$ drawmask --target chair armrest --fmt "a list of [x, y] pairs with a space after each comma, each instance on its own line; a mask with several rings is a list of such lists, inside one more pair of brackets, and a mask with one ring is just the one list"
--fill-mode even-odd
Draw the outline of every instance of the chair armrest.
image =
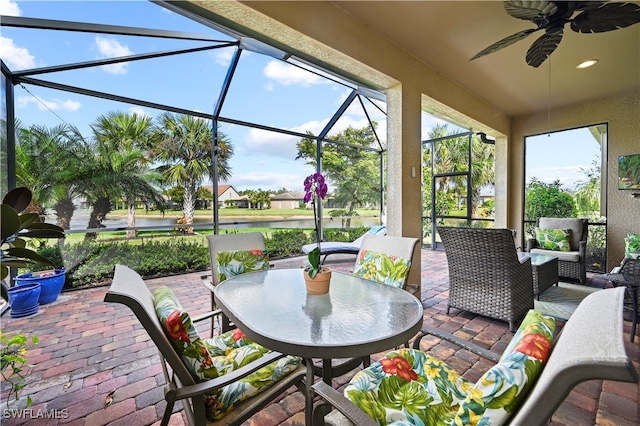
[[584, 261], [586, 253], [586, 251], [587, 241], [580, 241], [579, 244], [579, 253], [582, 260]]
[[205, 287], [213, 293], [214, 289], [214, 286], [212, 280], [212, 275], [202, 275], [201, 277], [202, 283]]
[[243, 367], [224, 375], [209, 380], [175, 389], [171, 389], [166, 392], [165, 399], [168, 401], [174, 401], [192, 397], [198, 395], [211, 391], [216, 390], [233, 383], [238, 382], [241, 378], [245, 377], [254, 372], [285, 356], [284, 354], [277, 352], [271, 352]]
[[532, 248], [536, 248], [538, 246], [537, 241], [536, 239], [532, 238], [526, 240], [526, 252], [530, 252]]
[[219, 309], [213, 311], [207, 312], [203, 314], [197, 315], [192, 316], [191, 318], [192, 322], [196, 323], [213, 317], [217, 315], [221, 315], [224, 313]]
[[322, 381], [319, 381], [312, 386], [314, 392], [327, 402], [338, 410], [354, 424], [358, 426], [378, 426], [378, 424], [358, 407], [336, 390]]
[[419, 349], [421, 339], [427, 335], [432, 335], [441, 339], [455, 344], [460, 347], [495, 363], [499, 361], [501, 355], [486, 349], [478, 345], [458, 337], [454, 335], [429, 326], [423, 326], [420, 332], [417, 336], [412, 345], [414, 349]]

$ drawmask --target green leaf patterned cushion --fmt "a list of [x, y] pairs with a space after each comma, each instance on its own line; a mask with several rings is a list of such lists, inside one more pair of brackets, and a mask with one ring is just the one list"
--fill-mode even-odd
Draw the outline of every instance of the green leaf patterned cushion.
[[482, 376], [476, 384], [469, 382], [445, 363], [422, 351], [411, 349], [402, 349], [388, 353], [384, 358], [357, 373], [345, 388], [344, 395], [381, 425], [435, 425], [499, 425], [505, 423], [526, 395], [541, 372], [551, 350], [551, 345], [555, 332], [555, 320], [531, 309], [497, 364]]
[[232, 276], [239, 275], [248, 272], [269, 269], [269, 258], [267, 253], [259, 249], [245, 250], [224, 251], [218, 252], [216, 256], [218, 277], [218, 281], [221, 282]]
[[539, 246], [543, 249], [557, 251], [567, 252], [571, 251], [570, 244], [570, 239], [571, 229], [549, 229], [535, 228], [536, 239]]
[[406, 425], [445, 425], [452, 420], [459, 405], [474, 385], [458, 374], [447, 364], [424, 352], [412, 349], [402, 349], [388, 353], [384, 358], [357, 373], [345, 388], [344, 395], [381, 425], [396, 423]]
[[639, 235], [633, 233], [629, 233], [625, 239], [625, 257], [627, 258], [638, 257], [640, 254], [640, 235]]
[[497, 364], [489, 370], [480, 378], [459, 408], [455, 418], [454, 424], [475, 424], [498, 425], [503, 424], [507, 421], [524, 399], [541, 373], [550, 354], [555, 331], [555, 319], [532, 309], [527, 315]]
[[353, 274], [364, 279], [374, 280], [384, 284], [391, 285], [399, 288], [403, 288], [411, 265], [411, 261], [406, 259], [388, 255], [383, 253], [365, 250], [361, 250], [357, 258]]
[[[157, 314], [169, 339], [196, 381], [199, 382], [230, 373], [260, 358], [271, 351], [256, 343], [252, 342], [238, 329], [210, 339], [201, 339], [188, 314], [184, 310], [171, 290], [167, 287], [161, 287], [155, 291], [154, 300]], [[262, 391], [297, 368], [303, 360], [298, 357], [288, 356], [278, 360], [235, 382], [205, 395], [206, 414], [209, 421], [216, 421], [224, 417], [238, 403]]]
[[184, 310], [171, 289], [165, 286], [157, 289], [154, 293], [154, 304], [158, 318], [163, 327], [166, 334], [175, 350], [181, 357], [184, 364], [196, 380], [206, 380], [220, 376], [217, 370], [213, 365], [210, 354], [192, 322], [188, 313]]

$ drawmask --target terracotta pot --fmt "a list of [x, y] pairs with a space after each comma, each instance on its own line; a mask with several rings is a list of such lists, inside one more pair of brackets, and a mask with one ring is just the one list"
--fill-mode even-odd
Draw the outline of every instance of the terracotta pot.
[[303, 272], [306, 285], [306, 289], [308, 294], [313, 295], [317, 295], [326, 294], [329, 290], [332, 271], [327, 268], [322, 268], [316, 275], [314, 278], [310, 278], [308, 273], [306, 270]]

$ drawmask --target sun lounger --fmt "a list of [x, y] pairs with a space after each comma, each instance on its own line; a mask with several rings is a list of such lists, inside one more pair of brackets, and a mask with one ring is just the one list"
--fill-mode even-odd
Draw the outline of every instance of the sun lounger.
[[[373, 226], [373, 227], [362, 236], [352, 242], [321, 242], [320, 245], [321, 255], [324, 256], [321, 261], [321, 264], [325, 262], [327, 256], [331, 254], [358, 254], [363, 237], [367, 234], [382, 235], [386, 235], [386, 227], [382, 225]], [[318, 246], [315, 242], [310, 244], [307, 244], [302, 247], [302, 251], [307, 254]]]

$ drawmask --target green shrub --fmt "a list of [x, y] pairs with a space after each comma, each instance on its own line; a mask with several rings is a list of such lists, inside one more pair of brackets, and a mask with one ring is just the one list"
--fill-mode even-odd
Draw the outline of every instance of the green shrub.
[[281, 230], [273, 232], [270, 238], [267, 238], [265, 242], [267, 251], [269, 254], [270, 259], [298, 255], [302, 254], [302, 246], [312, 241], [302, 229], [294, 229], [292, 230]]

